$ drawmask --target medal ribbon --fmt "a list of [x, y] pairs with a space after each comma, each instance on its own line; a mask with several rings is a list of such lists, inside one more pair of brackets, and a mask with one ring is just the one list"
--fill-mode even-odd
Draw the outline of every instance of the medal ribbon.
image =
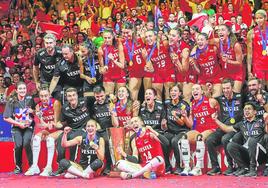
[[254, 125], [253, 123], [251, 127], [249, 126], [250, 124], [248, 121], [247, 123], [247, 129], [249, 137], [251, 136], [254, 126]]
[[227, 43], [228, 43], [228, 47], [227, 48], [224, 52], [223, 45], [223, 44], [221, 40], [220, 41], [220, 49], [221, 53], [225, 54], [224, 55], [228, 53], [226, 52], [230, 49], [231, 43], [229, 37]]
[[[92, 57], [92, 64], [91, 66], [90, 58], [88, 58], [87, 63], [88, 61], [88, 65], [90, 69], [91, 77], [94, 78], [95, 78], [96, 74], [95, 69], [95, 61], [93, 55]], [[106, 61], [105, 64], [106, 66]]]
[[106, 44], [105, 49], [105, 66], [108, 66], [109, 61], [108, 56], [108, 46]]
[[225, 102], [226, 106], [227, 107], [230, 118], [234, 118], [234, 100], [232, 100], [232, 107], [230, 111], [230, 107], [228, 103], [229, 102]]
[[157, 46], [156, 43], [153, 45], [153, 47], [150, 52], [148, 57], [147, 58], [147, 62], [150, 61], [151, 58], [156, 47]]
[[257, 27], [259, 28], [260, 36], [261, 34], [262, 43], [262, 47], [263, 51], [266, 50], [268, 37], [268, 29], [267, 25], [265, 30], [266, 32], [265, 40], [264, 37], [260, 28], [261, 27]]
[[134, 42], [132, 39], [132, 47], [130, 52], [130, 47], [127, 39], [126, 44], [126, 45], [129, 57], [130, 61], [134, 60], [133, 59], [134, 51]]

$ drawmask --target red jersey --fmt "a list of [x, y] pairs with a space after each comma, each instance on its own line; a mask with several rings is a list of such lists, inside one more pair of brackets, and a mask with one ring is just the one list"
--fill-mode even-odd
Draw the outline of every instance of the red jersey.
[[133, 114], [131, 110], [127, 110], [128, 106], [127, 108], [127, 104], [126, 104], [123, 106], [121, 106], [119, 102], [117, 103], [116, 103], [115, 107], [115, 111], [116, 111], [119, 123], [120, 128], [121, 127], [124, 127], [133, 116]]
[[210, 45], [209, 45], [207, 50], [199, 55], [196, 61], [199, 66], [200, 70], [200, 73], [198, 79], [199, 80], [201, 84], [206, 84], [204, 83], [210, 82], [214, 84], [216, 83], [220, 83], [221, 71], [220, 65], [218, 62], [217, 53], [218, 52], [214, 50], [214, 46]]
[[194, 124], [193, 129], [194, 129], [201, 133], [207, 130], [216, 129], [217, 127], [214, 120], [212, 119], [211, 115], [216, 112], [216, 109], [212, 108], [209, 103], [209, 98], [208, 98], [204, 96], [203, 97], [200, 101], [197, 101], [193, 100], [192, 103], [192, 112], [194, 119]]
[[[266, 49], [267, 53], [266, 55], [262, 55], [263, 46], [262, 45], [262, 39], [259, 27], [255, 27], [253, 31], [254, 36], [252, 46], [253, 48], [252, 53], [252, 59], [253, 69], [259, 70], [263, 70], [268, 71], [268, 64], [267, 66], [268, 58], [268, 39], [266, 42]], [[268, 38], [268, 36], [266, 36], [266, 32], [265, 31], [261, 33], [264, 39]], [[268, 26], [268, 22], [266, 25], [266, 30]]]
[[[220, 62], [222, 69], [222, 73], [225, 79], [226, 78], [230, 78], [234, 80], [241, 81], [243, 81], [243, 68], [241, 63], [241, 65], [237, 65], [225, 63], [222, 59], [222, 56], [220, 56]], [[228, 44], [223, 44], [222, 51], [220, 52], [226, 54], [229, 60], [233, 60], [234, 61], [236, 60], [236, 56], [235, 51], [233, 46], [232, 48], [232, 46], [228, 48]], [[235, 46], [236, 42], [234, 45]]]
[[165, 76], [168, 74], [174, 74], [175, 67], [171, 60], [169, 53], [169, 48], [164, 46], [165, 45], [161, 42], [159, 46], [159, 47], [154, 48], [153, 53], [152, 50], [153, 48], [153, 46], [147, 46], [146, 48], [148, 55], [148, 56], [152, 53], [152, 55], [150, 59], [153, 65], [155, 71], [154, 74], [157, 74], [161, 76]]
[[[40, 109], [41, 115], [42, 118], [45, 123], [49, 123], [54, 122], [54, 117], [55, 119], [54, 112], [54, 105], [56, 100], [52, 98], [50, 98], [48, 106], [47, 104], [45, 105], [41, 102], [40, 101], [37, 105], [37, 108]], [[40, 132], [38, 131], [43, 130], [42, 127], [39, 126], [34, 129], [36, 129], [35, 132]], [[53, 127], [54, 128], [50, 129], [46, 128], [47, 131], [52, 132], [56, 131], [57, 129]]]
[[[109, 46], [103, 45], [102, 48], [104, 56], [103, 60], [104, 64], [104, 65], [108, 67], [108, 71], [104, 74], [104, 77], [108, 77], [113, 80], [114, 79], [119, 79], [126, 76], [124, 70], [117, 66], [114, 62], [115, 61], [120, 61], [119, 60], [119, 52], [117, 48], [111, 45], [112, 46]], [[108, 56], [109, 54], [113, 54], [112, 55], [114, 59], [115, 60], [113, 61], [109, 59]]]
[[[142, 49], [144, 48], [144, 44], [142, 40], [139, 38], [133, 43], [133, 41], [127, 40], [124, 43], [124, 52], [127, 63], [128, 61], [128, 68], [130, 76], [130, 77], [134, 77], [139, 78], [143, 77], [144, 73], [144, 67], [146, 63], [142, 56]], [[132, 54], [132, 64], [129, 63], [130, 61], [130, 57]], [[133, 51], [132, 49], [133, 47]]]
[[[150, 130], [147, 129], [144, 135], [142, 136], [136, 137], [135, 141], [136, 145], [139, 155], [142, 167], [143, 166], [144, 166], [148, 163], [154, 158], [158, 156], [161, 156], [164, 160], [162, 148], [160, 142], [159, 142], [154, 139], [150, 137]], [[159, 175], [163, 174], [165, 170], [165, 166], [164, 164], [160, 166], [159, 166], [157, 170], [156, 171], [158, 174]]]

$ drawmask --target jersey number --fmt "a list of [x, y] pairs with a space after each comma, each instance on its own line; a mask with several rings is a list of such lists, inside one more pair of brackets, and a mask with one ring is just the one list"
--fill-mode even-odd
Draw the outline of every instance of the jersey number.
[[92, 163], [91, 162], [91, 155], [89, 155], [87, 156], [88, 160], [88, 164]]
[[146, 155], [146, 153], [143, 153], [144, 158], [145, 156], [146, 162], [147, 164], [152, 158], [151, 152], [149, 150]]
[[206, 75], [207, 74], [208, 74], [212, 75], [213, 73], [213, 67], [212, 66], [210, 67], [205, 68]]

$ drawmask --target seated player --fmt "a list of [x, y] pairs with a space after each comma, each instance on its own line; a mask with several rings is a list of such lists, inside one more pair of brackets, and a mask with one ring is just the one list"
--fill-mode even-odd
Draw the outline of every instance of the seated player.
[[62, 147], [68, 147], [78, 145], [80, 145], [80, 160], [79, 164], [66, 159], [62, 159], [59, 164], [60, 168], [64, 171], [68, 171], [67, 172], [64, 177], [67, 178], [75, 178], [80, 177], [88, 179], [100, 175], [104, 165], [104, 159], [105, 143], [103, 138], [98, 136], [96, 133], [98, 125], [95, 120], [89, 120], [86, 125], [85, 130], [86, 128], [86, 133], [80, 136], [78, 136], [72, 139], [67, 141], [67, 134], [71, 131], [71, 127], [65, 127], [62, 139]]
[[118, 151], [126, 160], [119, 160], [116, 165], [119, 170], [122, 171], [120, 175], [122, 179], [128, 179], [135, 178], [140, 176], [144, 176], [146, 178], [151, 178], [154, 173], [157, 176], [162, 176], [165, 172], [165, 166], [163, 154], [160, 142], [158, 138], [158, 133], [149, 126], [145, 128], [145, 125], [140, 117], [133, 117], [130, 121], [130, 125], [136, 134], [135, 138], [131, 142], [131, 147], [133, 152], [131, 156], [126, 154], [121, 147], [118, 147]]
[[47, 146], [47, 164], [44, 170], [39, 176], [50, 176], [52, 169], [52, 164], [55, 148], [55, 141], [62, 132], [62, 130], [57, 130], [56, 123], [59, 119], [61, 108], [61, 103], [53, 98], [51, 98], [49, 92], [48, 87], [42, 87], [39, 92], [39, 96], [41, 101], [36, 105], [36, 112], [39, 119], [41, 123], [36, 123], [34, 131], [34, 135], [32, 143], [33, 159], [33, 163], [32, 165], [25, 174], [25, 175], [29, 176], [39, 174], [40, 170], [38, 166], [38, 160], [41, 147], [41, 141], [45, 139]]

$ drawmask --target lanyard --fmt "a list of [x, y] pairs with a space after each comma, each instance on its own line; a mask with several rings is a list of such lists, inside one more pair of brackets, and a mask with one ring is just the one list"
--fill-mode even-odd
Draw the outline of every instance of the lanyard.
[[127, 39], [126, 44], [126, 46], [127, 48], [130, 61], [132, 61], [134, 53], [134, 42], [132, 39], [132, 47], [130, 52], [130, 49], [129, 44]]
[[108, 66], [109, 61], [108, 56], [108, 46], [106, 44], [105, 49], [105, 66]]
[[[88, 58], [87, 63], [88, 61], [88, 65], [90, 69], [91, 77], [94, 78], [95, 78], [96, 73], [95, 72], [95, 61], [93, 56], [92, 58], [92, 64], [91, 66], [90, 58]], [[105, 64], [106, 66], [106, 61]]]
[[[98, 140], [96, 135], [95, 134], [94, 138], [93, 142], [94, 140], [94, 144], [97, 144], [97, 140]], [[86, 139], [85, 141], [87, 146], [89, 143], [89, 139], [87, 134]]]
[[229, 37], [228, 39], [228, 43], [227, 41], [228, 45], [228, 47], [224, 52], [223, 45], [222, 41], [220, 41], [220, 49], [221, 53], [226, 54], [228, 53], [226, 52], [230, 49], [231, 43]]
[[155, 43], [149, 54], [149, 56], [147, 58], [147, 62], [150, 61], [151, 58], [156, 47], [156, 43]]
[[252, 124], [248, 122], [247, 123], [246, 125], [249, 137], [251, 136], [254, 126], [254, 124], [251, 125], [251, 127], [248, 125]]
[[230, 111], [230, 107], [228, 103], [229, 102], [225, 102], [225, 103], [227, 107], [230, 118], [234, 118], [234, 100], [232, 100], [232, 107]]
[[199, 49], [197, 46], [196, 53], [191, 55], [189, 56], [192, 57], [193, 57], [197, 60], [199, 58], [200, 54], [207, 50], [208, 46], [208, 45], [203, 49]]

